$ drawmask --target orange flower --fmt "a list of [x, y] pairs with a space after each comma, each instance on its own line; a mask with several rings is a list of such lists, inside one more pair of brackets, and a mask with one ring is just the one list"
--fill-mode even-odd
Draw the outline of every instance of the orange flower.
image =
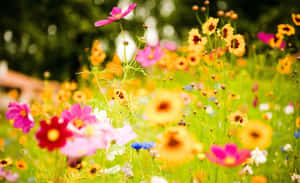
[[292, 19], [294, 23], [296, 26], [300, 26], [300, 14], [292, 14]]
[[261, 175], [257, 176], [253, 176], [252, 179], [252, 183], [267, 183], [267, 178], [265, 176]]
[[295, 34], [295, 28], [292, 26], [288, 24], [281, 24], [279, 25], [278, 26], [278, 33], [284, 35], [290, 36]]
[[185, 70], [188, 66], [188, 61], [183, 57], [178, 58], [175, 62], [175, 65], [176, 69], [181, 70]]
[[27, 164], [24, 159], [21, 159], [17, 161], [16, 162], [15, 164], [18, 169], [22, 170], [26, 170], [28, 168]]

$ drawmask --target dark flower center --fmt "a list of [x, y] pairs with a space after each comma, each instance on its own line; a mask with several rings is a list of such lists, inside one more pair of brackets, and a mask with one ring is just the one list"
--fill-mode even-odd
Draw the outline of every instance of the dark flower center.
[[193, 62], [197, 59], [195, 57], [191, 57], [191, 61]]
[[295, 21], [298, 22], [300, 22], [300, 18], [296, 17], [295, 16]]
[[91, 174], [95, 174], [97, 171], [97, 169], [95, 168], [91, 168], [90, 171]]
[[223, 31], [223, 37], [226, 38], [228, 34], [228, 29], [224, 28]]
[[238, 48], [240, 44], [238, 40], [237, 39], [233, 39], [231, 42], [231, 48]]
[[284, 27], [283, 30], [288, 31], [291, 29], [288, 27]]
[[201, 38], [199, 36], [195, 35], [193, 38], [193, 39], [194, 44], [198, 44], [196, 43], [201, 42]]
[[159, 110], [157, 111], [161, 111], [166, 112], [170, 107], [170, 106], [169, 102], [164, 101], [160, 103], [157, 109]]
[[177, 148], [175, 147], [179, 146], [180, 142], [172, 136], [171, 136], [167, 144], [168, 147], [173, 148]]
[[260, 134], [258, 132], [254, 131], [253, 130], [250, 134], [252, 138], [253, 137], [255, 139], [259, 138], [260, 136]]
[[208, 31], [212, 31], [215, 27], [214, 24], [210, 24], [208, 28], [210, 30]]

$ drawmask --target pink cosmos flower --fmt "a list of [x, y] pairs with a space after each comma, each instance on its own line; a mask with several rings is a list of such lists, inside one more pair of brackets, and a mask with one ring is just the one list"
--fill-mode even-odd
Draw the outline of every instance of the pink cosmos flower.
[[118, 7], [114, 7], [110, 13], [111, 16], [108, 17], [108, 19], [100, 20], [96, 22], [95, 22], [94, 26], [96, 27], [101, 26], [105, 26], [103, 25], [109, 24], [113, 22], [121, 19], [130, 13], [136, 6], [136, 4], [130, 4], [127, 10], [122, 13], [122, 9]]
[[127, 124], [125, 125], [121, 128], [116, 129], [115, 131], [115, 135], [114, 139], [118, 145], [122, 145], [121, 146], [126, 144], [130, 141], [136, 138], [137, 136], [137, 134], [133, 131], [131, 126]]
[[[271, 39], [274, 38], [275, 35], [273, 34], [271, 34], [263, 32], [259, 32], [257, 35], [258, 39], [259, 39], [263, 42], [267, 44], [269, 44]], [[280, 46], [280, 48], [284, 48], [286, 45], [287, 44], [283, 41]]]
[[163, 46], [164, 46], [165, 49], [172, 51], [176, 51], [177, 50], [177, 46], [176, 43], [170, 42], [164, 42]]
[[218, 164], [222, 166], [229, 167], [237, 166], [243, 163], [246, 159], [251, 157], [250, 152], [249, 150], [242, 150], [238, 151], [237, 145], [236, 145], [232, 143], [227, 143], [224, 148], [220, 146], [216, 145], [212, 145], [211, 148], [211, 150], [212, 154], [208, 153], [206, 155], [209, 160], [214, 163]]
[[137, 62], [140, 62], [143, 67], [147, 67], [153, 65], [162, 57], [164, 53], [161, 49], [160, 46], [157, 46], [153, 48], [149, 46], [147, 46], [143, 49], [145, 50], [139, 50], [136, 57]]
[[30, 129], [34, 127], [34, 122], [32, 117], [30, 113], [30, 109], [28, 105], [26, 104], [20, 104], [13, 102], [8, 105], [9, 110], [6, 114], [6, 118], [10, 120], [14, 120], [13, 126], [16, 128], [22, 128], [22, 131], [25, 133], [29, 133]]
[[3, 167], [1, 165], [0, 167], [0, 177], [2, 177], [8, 181], [9, 182], [15, 182], [19, 177], [20, 176], [16, 173], [12, 173], [12, 171], [5, 171]]
[[96, 118], [95, 116], [91, 114], [92, 110], [93, 109], [89, 106], [84, 106], [82, 109], [80, 105], [81, 104], [73, 104], [75, 105], [71, 106], [70, 110], [64, 110], [61, 115], [61, 118], [66, 119], [64, 120], [69, 121], [68, 128], [69, 129], [73, 132], [79, 135], [82, 135], [85, 127], [89, 124], [94, 123], [96, 122]]

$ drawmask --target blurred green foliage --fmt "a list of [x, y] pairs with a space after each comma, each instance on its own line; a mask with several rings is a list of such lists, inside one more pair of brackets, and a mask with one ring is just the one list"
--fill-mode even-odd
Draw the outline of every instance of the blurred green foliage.
[[[115, 51], [115, 39], [119, 32], [119, 25], [115, 23], [101, 28], [95, 28], [92, 24], [96, 21], [107, 17], [113, 6], [118, 5], [119, 1], [114, 0], [14, 0], [1, 2], [0, 13], [0, 60], [6, 60], [10, 68], [33, 76], [42, 77], [44, 71], [50, 71], [52, 74], [51, 79], [63, 80], [74, 77], [74, 73], [78, 72], [79, 66], [78, 57], [83, 53], [85, 48], [90, 47], [94, 39], [106, 40], [108, 47], [109, 56]], [[238, 13], [239, 18], [236, 22], [238, 28], [238, 32], [244, 33], [248, 32], [248, 40], [256, 40], [256, 32], [263, 31], [276, 33], [277, 24], [282, 23], [292, 23], [291, 17], [291, 13], [299, 13], [300, 1], [296, 0], [253, 0], [249, 1], [239, 0], [228, 0], [218, 1], [212, 0], [210, 7], [210, 14], [215, 17], [217, 9], [223, 9], [227, 11], [231, 9]], [[139, 12], [146, 17], [136, 16], [125, 24], [125, 29], [131, 33], [133, 38], [141, 35], [142, 29], [142, 25], [148, 17], [152, 16], [156, 18], [157, 22], [157, 27], [160, 37], [164, 39], [163, 28], [166, 24], [174, 26], [175, 36], [167, 38], [183, 42], [189, 29], [197, 25], [195, 14], [190, 8], [195, 4], [203, 7], [203, 0], [134, 0], [137, 4], [136, 12], [140, 8]], [[171, 13], [166, 16], [163, 12], [163, 8], [176, 8]], [[169, 7], [170, 1], [174, 6]], [[127, 0], [120, 0], [124, 3]]]

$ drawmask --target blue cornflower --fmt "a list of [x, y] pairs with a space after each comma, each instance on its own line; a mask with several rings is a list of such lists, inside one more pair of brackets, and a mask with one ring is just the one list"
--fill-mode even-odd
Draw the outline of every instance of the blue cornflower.
[[192, 91], [193, 89], [194, 88], [190, 85], [186, 85], [185, 87], [184, 85], [184, 89], [188, 91]]
[[138, 151], [142, 148], [143, 148], [143, 143], [135, 142], [131, 144], [131, 147]]
[[297, 133], [297, 130], [294, 134], [295, 137], [298, 138], [300, 137], [300, 128]]
[[143, 142], [142, 145], [143, 143], [143, 148], [147, 150], [148, 150], [154, 147], [155, 145], [155, 143], [153, 142]]

